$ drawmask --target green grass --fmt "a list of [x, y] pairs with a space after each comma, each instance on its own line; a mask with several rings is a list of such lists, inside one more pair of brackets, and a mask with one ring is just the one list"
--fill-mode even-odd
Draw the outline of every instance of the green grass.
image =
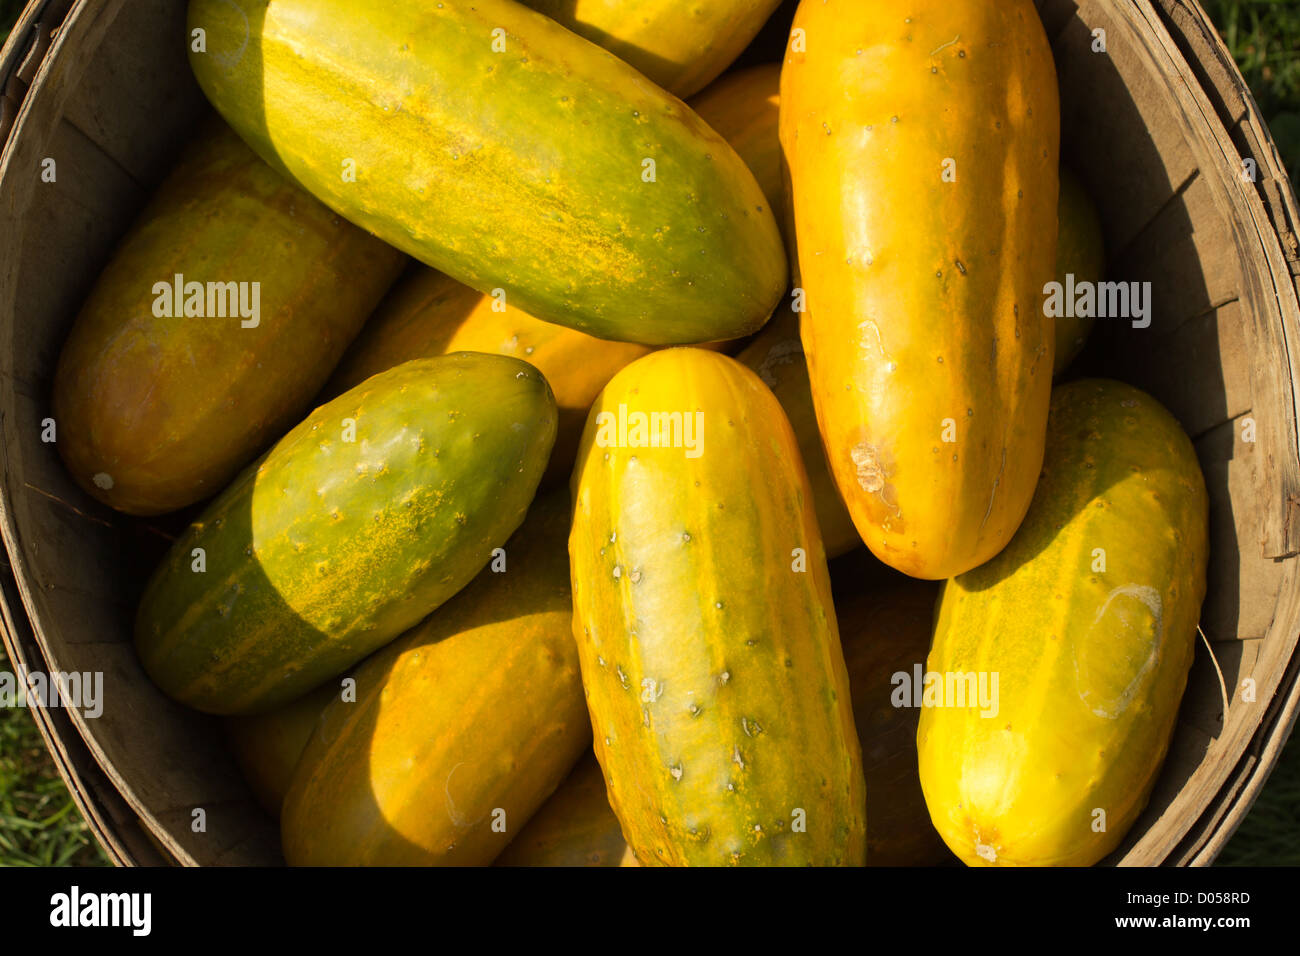
[[24, 5], [23, 0], [0, 0], [0, 44], [7, 37]]
[[1293, 181], [1300, 180], [1300, 3], [1295, 0], [1206, 0], [1205, 7], [1218, 27], [1250, 87], [1269, 125]]
[[[82, 866], [105, 865], [109, 862], [94, 840], [49, 756], [31, 715], [25, 707], [0, 708], [0, 866]], [[11, 670], [6, 654], [0, 648], [0, 672]]]
[[[109, 861], [95, 844], [47, 754], [37, 728], [26, 709], [0, 707], [0, 865], [104, 865]], [[1300, 0], [1207, 0], [1206, 7], [1220, 28], [1264, 112], [1294, 181], [1300, 181]], [[1217, 862], [1222, 865], [1300, 865], [1300, 737], [1291, 740], [1254, 807]], [[20, 0], [0, 0], [0, 42], [7, 33], [22, 7]], [[8, 661], [0, 650], [0, 670], [8, 669]]]

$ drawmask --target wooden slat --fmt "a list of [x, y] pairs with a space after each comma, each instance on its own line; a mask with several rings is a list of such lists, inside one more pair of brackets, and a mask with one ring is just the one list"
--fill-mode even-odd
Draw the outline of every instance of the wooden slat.
[[1250, 412], [1207, 433], [1195, 445], [1210, 496], [1210, 536], [1211, 558], [1208, 592], [1200, 623], [1211, 640], [1262, 638], [1274, 624], [1279, 595], [1289, 562], [1265, 558], [1260, 550], [1261, 502], [1258, 492], [1259, 473], [1256, 462], [1260, 444], [1243, 441], [1245, 420], [1256, 417]]
[[33, 0], [24, 5], [0, 48], [0, 145], [7, 140], [17, 116], [19, 105], [25, 96], [37, 67], [48, 51], [53, 33], [63, 21], [73, 0]]
[[[1222, 732], [1231, 708], [1249, 706], [1240, 699], [1240, 683], [1252, 675], [1262, 639], [1220, 641], [1208, 645], [1197, 635], [1196, 655], [1184, 696], [1185, 704], [1180, 715], [1181, 723], [1191, 726], [1212, 737], [1218, 737]], [[1225, 695], [1228, 709], [1225, 711]]]
[[1156, 6], [1172, 28], [1171, 32], [1186, 60], [1198, 78], [1221, 123], [1230, 129], [1247, 116], [1251, 108], [1246, 102], [1249, 96], [1231, 59], [1220, 58], [1218, 52], [1221, 45], [1216, 31], [1211, 29], [1203, 16], [1198, 16], [1185, 4], [1176, 0], [1157, 0]]
[[[64, 711], [37, 706], [29, 709], [58, 770], [89, 828], [112, 861], [118, 865], [157, 865], [169, 862], [170, 858], [158, 852], [153, 843], [143, 837], [138, 820], [90, 754]], [[32, 635], [29, 623], [21, 612], [21, 605], [9, 565], [0, 558], [0, 636], [21, 680], [35, 670], [48, 674], [49, 670]]]
[[[97, 47], [93, 69], [68, 102], [63, 120], [75, 127], [139, 185], [147, 186], [160, 180], [195, 127], [210, 109], [189, 68], [185, 3], [125, 3], [113, 24], [114, 35], [139, 38], [130, 43], [107, 42]], [[160, 141], [158, 129], [168, 130], [172, 134]], [[133, 104], [130, 110], [120, 109], [123, 102]]]
[[[1155, 321], [1149, 329], [1136, 329], [1123, 320], [1107, 320], [1110, 373], [1147, 391], [1162, 402], [1194, 438], [1246, 413], [1253, 405], [1250, 336], [1252, 327], [1239, 302], [1233, 301], [1183, 321], [1176, 334], [1163, 335]], [[1205, 368], [1204, 373], [1188, 374], [1192, 368]]]
[[1128, 331], [1149, 333], [1152, 338], [1161, 338], [1181, 328], [1191, 318], [1240, 298], [1243, 282], [1239, 258], [1224, 254], [1223, 241], [1230, 228], [1230, 214], [1206, 178], [1197, 174], [1142, 228], [1127, 248], [1112, 250], [1107, 274], [1130, 281], [1151, 282], [1152, 327], [1139, 331], [1122, 322], [1111, 323]]
[[[1098, 204], [1109, 249], [1125, 249], [1197, 170], [1196, 160], [1175, 117], [1168, 110], [1163, 78], [1152, 71], [1150, 58], [1126, 4], [1083, 0], [1078, 4], [1079, 16], [1069, 21], [1054, 44], [1061, 95], [1062, 155], [1083, 181]], [[1093, 53], [1093, 28], [1106, 29], [1108, 52]]]
[[[1287, 222], [1295, 223], [1295, 198], [1283, 189], [1282, 208], [1271, 207], [1261, 184], [1286, 180], [1276, 153], [1266, 135], [1252, 135], [1245, 147], [1257, 165], [1257, 183], [1242, 179], [1242, 152], [1217, 115], [1214, 106], [1164, 26], [1165, 21], [1148, 0], [1131, 0], [1132, 11], [1150, 27], [1141, 33], [1151, 41], [1153, 56], [1166, 56], [1176, 68], [1165, 73], [1176, 106], [1170, 113], [1184, 117], [1202, 155], [1201, 174], [1231, 210], [1229, 237], [1244, 271], [1241, 302], [1254, 326], [1252, 390], [1258, 405], [1270, 411], [1260, 419], [1264, 450], [1259, 465], [1265, 506], [1260, 509], [1263, 552], [1267, 557], [1280, 558], [1300, 553], [1300, 448], [1295, 383], [1300, 377], [1300, 359], [1294, 342], [1300, 334], [1300, 304], [1284, 248]], [[1246, 87], [1196, 0], [1170, 0], [1200, 23], [1199, 33], [1223, 67], [1219, 75], [1231, 76], [1240, 91]], [[1253, 103], [1246, 92], [1244, 99], [1253, 114]]]
[[1278, 680], [1278, 692], [1272, 698], [1245, 753], [1240, 759], [1229, 786], [1224, 787], [1213, 801], [1210, 810], [1214, 820], [1200, 820], [1188, 830], [1188, 835], [1175, 852], [1177, 861], [1190, 865], [1210, 865], [1241, 823], [1276, 765], [1300, 715], [1300, 656], [1293, 653], [1288, 667]]
[[[49, 370], [31, 385], [47, 392], [59, 349], [80, 304], [116, 242], [148, 194], [114, 162], [70, 124], [58, 123], [48, 148], [32, 156], [30, 162], [9, 171], [18, 183], [26, 179], [49, 220], [60, 223], [64, 228], [28, 230], [19, 259], [20, 274], [24, 276], [23, 315], [59, 316], [60, 322], [16, 322], [13, 332], [13, 348], [24, 358], [20, 365], [26, 370]], [[41, 181], [42, 160], [53, 158], [58, 181], [49, 184]]]
[[1195, 0], [1156, 0], [1157, 9], [1171, 27], [1171, 34], [1188, 61], [1206, 96], [1242, 157], [1253, 157], [1257, 163], [1257, 186], [1293, 275], [1300, 275], [1300, 240], [1297, 236], [1298, 217], [1295, 197], [1286, 180], [1285, 165], [1260, 118], [1254, 99], [1221, 38]]
[[[154, 45], [174, 42], [176, 33], [139, 30], [144, 23], [178, 23], [185, 5], [161, 0], [137, 0], [130, 15], [118, 19], [120, 1], [77, 5], [37, 76], [0, 165], [0, 313], [19, 318], [0, 326], [0, 427], [5, 449], [0, 486], [0, 526], [13, 561], [16, 589], [49, 669], [97, 671], [104, 673], [105, 714], [95, 720], [71, 710], [63, 733], [78, 737], [107, 779], [171, 855], [180, 862], [275, 863], [279, 858], [274, 826], [257, 807], [227, 751], [217, 721], [168, 701], [145, 677], [130, 642], [133, 605], [153, 560], [142, 538], [144, 524], [113, 515], [80, 494], [61, 467], [54, 448], [39, 440], [53, 364], [82, 294], [117, 237], [125, 230], [153, 183], [137, 183], [182, 141], [195, 117], [157, 108], [157, 96], [134, 105], [133, 120], [100, 143], [92, 139], [104, 131], [85, 118], [92, 113], [111, 126], [114, 112], [99, 110], [94, 103], [131, 103], [130, 47], [141, 57]], [[194, 833], [185, 813], [163, 822], [158, 810], [210, 807], [208, 832]], [[59, 180], [43, 189], [31, 185], [43, 157], [57, 154]], [[85, 75], [101, 46], [123, 48], [106, 59], [121, 68]], [[80, 124], [69, 123], [63, 110], [83, 93], [87, 96]], [[171, 78], [175, 84], [189, 83], [188, 74]], [[153, 536], [155, 550], [166, 543]]]

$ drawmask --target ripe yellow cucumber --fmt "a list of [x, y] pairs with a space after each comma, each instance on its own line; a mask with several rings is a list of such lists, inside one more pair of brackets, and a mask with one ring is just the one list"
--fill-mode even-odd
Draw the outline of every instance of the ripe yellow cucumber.
[[579, 763], [552, 796], [494, 862], [499, 866], [571, 866], [618, 867], [627, 848], [619, 823], [609, 804], [604, 778], [594, 754], [589, 753]]
[[241, 771], [261, 806], [272, 816], [278, 818], [297, 763], [323, 711], [332, 699], [340, 694], [340, 687], [332, 681], [308, 694], [268, 713], [242, 717], [229, 717], [224, 720], [227, 741]]
[[206, 48], [189, 54], [198, 83], [215, 106], [263, 158], [282, 167], [326, 205], [404, 252], [482, 292], [505, 291], [510, 302], [533, 316], [605, 338], [659, 345], [727, 340], [756, 332], [775, 308], [787, 285], [787, 261], [775, 218], [753, 176], [732, 148], [680, 100], [646, 80], [637, 70], [546, 17], [510, 0], [452, 0], [379, 4], [357, 0], [190, 0], [188, 27], [205, 30]]
[[470, 582], [523, 520], [554, 442], [556, 411], [549, 387], [535, 368], [499, 354], [458, 353], [409, 362], [377, 375], [314, 411], [231, 484], [175, 542], [145, 590], [137, 613], [135, 645], [148, 676], [170, 697], [196, 709], [224, 715], [265, 712], [308, 692], [407, 630]]
[[554, 19], [576, 33], [612, 52], [667, 90], [685, 99], [706, 86], [740, 55], [776, 9], [782, 0], [710, 0], [706, 3], [684, 3], [679, 0], [522, 0], [525, 5]]
[[1206, 487], [1190, 441], [1170, 414], [1149, 396], [1119, 382], [1084, 379], [1055, 389], [1043, 473], [1029, 513], [1010, 545], [990, 563], [945, 583], [927, 670], [940, 675], [971, 675], [994, 690], [995, 708], [959, 707], [951, 696], [923, 709], [918, 735], [920, 778], [932, 819], [949, 847], [968, 865], [1090, 865], [1113, 851], [1145, 805], [1171, 737], [1193, 654], [1198, 618], [1206, 586], [1208, 506]]
[[778, 398], [798, 440], [801, 457], [808, 476], [819, 525], [828, 558], [834, 558], [863, 545], [829, 471], [816, 418], [800, 337], [798, 316], [784, 304], [759, 334], [736, 358], [756, 373]]
[[[1101, 224], [1097, 210], [1078, 177], [1063, 166], [1060, 172], [1059, 229], [1056, 281], [1066, 288], [1071, 275], [1075, 284], [1084, 282], [1099, 283], [1105, 276], [1105, 249]], [[1093, 318], [1067, 315], [1055, 316], [1055, 348], [1054, 375], [1060, 376], [1081, 351], [1093, 326]]]
[[910, 698], [900, 696], [901, 687], [914, 678], [915, 667], [923, 665], [928, 651], [938, 585], [906, 578], [878, 565], [864, 573], [863, 564], [875, 561], [863, 550], [861, 560], [849, 559], [834, 569], [836, 612], [852, 693], [853, 706], [867, 783], [867, 866], [930, 866], [956, 862], [931, 823], [918, 778], [916, 731], [920, 714]]
[[500, 558], [456, 598], [356, 670], [356, 702], [336, 700], [326, 710], [301, 759], [283, 809], [282, 836], [285, 859], [292, 865], [485, 865], [491, 862], [558, 786], [591, 743], [572, 633], [565, 541], [569, 520], [568, 495], [562, 493], [539, 498]]
[[808, 301], [801, 327], [816, 409], [832, 472], [863, 540], [884, 563], [915, 577], [942, 579], [981, 565], [1009, 541], [1029, 505], [1042, 456], [1053, 361], [1053, 328], [1042, 307], [1042, 289], [1054, 273], [1057, 206], [1059, 107], [1052, 54], [1031, 0], [967, 3], [944, 0], [804, 0], [798, 9], [782, 75], [780, 135], [789, 168], [799, 270]]
[[308, 404], [407, 260], [400, 253], [343, 220], [257, 157], [226, 124], [214, 120], [194, 139], [118, 247], [92, 289], [59, 356], [52, 393], [59, 451], [77, 484], [105, 504], [130, 514], [151, 515], [179, 509], [220, 491], [237, 472], [310, 408]]
[[592, 407], [573, 478], [575, 519], [569, 541], [577, 641], [596, 751], [623, 834], [642, 865], [862, 864], [865, 844], [862, 768], [825, 560], [810, 489], [794, 434], [778, 401], [754, 373], [729, 357], [697, 349], [669, 349], [641, 358], [616, 375]]

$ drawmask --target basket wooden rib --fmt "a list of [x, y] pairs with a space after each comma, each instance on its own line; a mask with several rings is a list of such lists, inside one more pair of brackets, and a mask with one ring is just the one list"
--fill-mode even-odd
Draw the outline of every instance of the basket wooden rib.
[[[1062, 94], [1063, 156], [1069, 157], [1101, 206], [1112, 278], [1151, 281], [1156, 310], [1152, 327], [1142, 331], [1103, 322], [1084, 362], [1088, 371], [1123, 378], [1159, 396], [1194, 438], [1211, 496], [1211, 574], [1201, 625], [1208, 641], [1199, 649], [1172, 751], [1147, 811], [1116, 858], [1125, 864], [1210, 862], [1231, 833], [1258, 786], [1262, 781], [1256, 752], [1287, 733], [1295, 715], [1296, 581], [1297, 526], [1293, 512], [1299, 471], [1295, 405], [1296, 357], [1288, 345], [1300, 324], [1294, 276], [1275, 222], [1294, 222], [1294, 198], [1241, 77], [1197, 4], [1180, 0], [1118, 3], [1047, 0], [1042, 9], [1057, 58]], [[1105, 29], [1107, 53], [1093, 53], [1093, 30]], [[1255, 160], [1255, 183], [1242, 177], [1246, 156]], [[1255, 702], [1243, 700], [1242, 683], [1255, 680]], [[1256, 442], [1243, 441], [1246, 420], [1254, 421]]]
[[[1295, 389], [1300, 322], [1296, 204], [1279, 158], [1240, 76], [1196, 0], [1041, 0], [1039, 6], [1057, 58], [1062, 91], [1063, 153], [1101, 206], [1113, 280], [1151, 281], [1157, 309], [1150, 329], [1136, 330], [1103, 320], [1080, 364], [1084, 372], [1124, 378], [1160, 397], [1193, 436], [1213, 501], [1210, 591], [1201, 620], [1207, 641], [1198, 650], [1173, 747], [1148, 809], [1111, 862], [1128, 865], [1209, 863], [1230, 836], [1271, 769], [1296, 717], [1300, 593], [1295, 556], [1300, 552], [1300, 446]], [[70, 711], [40, 712], [41, 729], [101, 839], [120, 863], [274, 863], [280, 860], [275, 832], [240, 781], [213, 721], [168, 702], [143, 676], [130, 645], [131, 615], [146, 576], [166, 544], [166, 532], [116, 516], [78, 491], [41, 435], [56, 354], [91, 280], [206, 107], [185, 62], [182, 0], [79, 0], [35, 73], [0, 161], [0, 432], [5, 463], [0, 482], [0, 524], [14, 576], [2, 593], [8, 645], [20, 668], [105, 672], [105, 715], [94, 721]], [[58, 185], [39, 183], [40, 161], [50, 155], [58, 162]], [[206, 810], [207, 831], [192, 831], [192, 810]], [[1107, 53], [1091, 51], [1096, 28], [1106, 31]], [[1257, 164], [1254, 183], [1241, 177], [1245, 157]], [[1245, 680], [1255, 681], [1255, 702], [1242, 699]], [[1258, 440], [1242, 440], [1249, 419]]]

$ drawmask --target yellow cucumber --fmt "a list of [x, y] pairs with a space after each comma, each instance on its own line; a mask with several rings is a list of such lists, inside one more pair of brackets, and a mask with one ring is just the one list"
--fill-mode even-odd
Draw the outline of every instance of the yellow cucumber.
[[793, 431], [779, 403], [755, 373], [731, 358], [698, 349], [669, 349], [641, 358], [616, 375], [592, 407], [573, 479], [575, 517], [569, 545], [574, 596], [574, 624], [596, 751], [622, 831], [642, 865], [861, 865], [864, 854], [864, 784], [848, 684], [812, 495]]
[[[1144, 807], [1166, 753], [1193, 655], [1199, 614], [1206, 586], [1209, 499], [1192, 444], [1172, 416], [1152, 398], [1123, 383], [1086, 378], [1055, 389], [1043, 473], [1028, 515], [1010, 545], [990, 563], [945, 583], [926, 670], [942, 678], [944, 691], [923, 708], [918, 734], [920, 780], [934, 824], [952, 851], [970, 865], [1091, 865], [1113, 851]], [[990, 690], [991, 706], [968, 706], [972, 683]]]
[[966, 3], [947, 0], [805, 0], [799, 6], [781, 80], [781, 139], [790, 174], [800, 280], [807, 299], [800, 326], [817, 414], [832, 473], [863, 540], [883, 562], [912, 576], [939, 580], [981, 565], [1005, 547], [1028, 508], [1042, 459], [1053, 359], [1053, 322], [1044, 314], [1042, 289], [1054, 274], [1057, 206], [1059, 106], [1052, 54], [1031, 0]]
[[292, 865], [486, 865], [494, 859], [561, 782], [591, 742], [571, 630], [572, 614], [564, 542], [569, 520], [568, 497], [563, 493], [536, 500], [521, 528], [470, 586], [412, 630], [356, 669], [356, 701], [335, 700], [325, 712], [300, 761], [283, 807], [282, 837], [285, 859]]

